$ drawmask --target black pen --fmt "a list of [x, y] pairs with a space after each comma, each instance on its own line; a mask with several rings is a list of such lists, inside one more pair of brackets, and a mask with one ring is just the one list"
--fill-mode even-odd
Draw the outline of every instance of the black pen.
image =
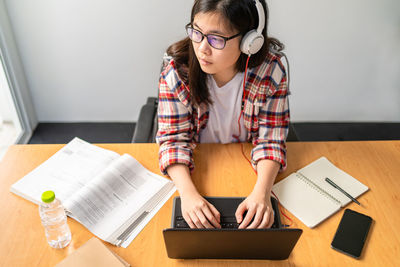
[[349, 194], [340, 187], [333, 182], [333, 181], [326, 177], [325, 180], [327, 182], [334, 187], [340, 191], [344, 194], [351, 199], [351, 200], [359, 205], [361, 205], [360, 202], [359, 202]]

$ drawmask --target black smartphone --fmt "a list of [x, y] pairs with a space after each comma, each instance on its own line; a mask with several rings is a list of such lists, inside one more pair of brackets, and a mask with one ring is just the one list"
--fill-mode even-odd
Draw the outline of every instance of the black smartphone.
[[372, 218], [368, 216], [349, 209], [346, 209], [340, 222], [332, 242], [331, 245], [332, 248], [355, 258], [359, 258], [361, 254], [366, 239], [372, 222]]

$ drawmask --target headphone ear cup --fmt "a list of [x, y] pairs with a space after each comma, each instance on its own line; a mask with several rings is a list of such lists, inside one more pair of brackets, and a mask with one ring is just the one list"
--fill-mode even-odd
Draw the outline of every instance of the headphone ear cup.
[[243, 38], [242, 38], [240, 46], [240, 50], [244, 53], [248, 55], [252, 55], [256, 53], [260, 50], [263, 45], [264, 41], [264, 38], [262, 34], [258, 34], [256, 30], [252, 30], [248, 32], [247, 32]]

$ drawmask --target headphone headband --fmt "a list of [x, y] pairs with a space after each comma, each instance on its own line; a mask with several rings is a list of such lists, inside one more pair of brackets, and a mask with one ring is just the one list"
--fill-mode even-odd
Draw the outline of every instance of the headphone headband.
[[263, 28], [264, 30], [265, 20], [265, 15], [263, 7], [259, 0], [254, 0], [257, 10], [259, 21], [257, 29], [257, 32], [260, 34], [262, 34]]

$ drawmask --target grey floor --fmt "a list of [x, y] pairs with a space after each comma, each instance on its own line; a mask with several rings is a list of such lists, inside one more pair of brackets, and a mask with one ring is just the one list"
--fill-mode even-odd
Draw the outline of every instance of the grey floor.
[[295, 132], [299, 141], [350, 141], [373, 140], [400, 140], [400, 123], [293, 123]]
[[132, 138], [135, 127], [135, 123], [39, 123], [32, 136], [29, 142], [31, 144], [64, 144], [70, 142], [74, 137], [78, 137], [90, 143], [131, 143]]
[[[130, 143], [135, 129], [135, 123], [39, 123], [32, 136], [29, 144], [62, 144], [67, 143], [76, 136], [91, 143]], [[293, 123], [294, 131], [299, 141], [343, 141], [366, 140], [400, 140], [400, 123]]]

